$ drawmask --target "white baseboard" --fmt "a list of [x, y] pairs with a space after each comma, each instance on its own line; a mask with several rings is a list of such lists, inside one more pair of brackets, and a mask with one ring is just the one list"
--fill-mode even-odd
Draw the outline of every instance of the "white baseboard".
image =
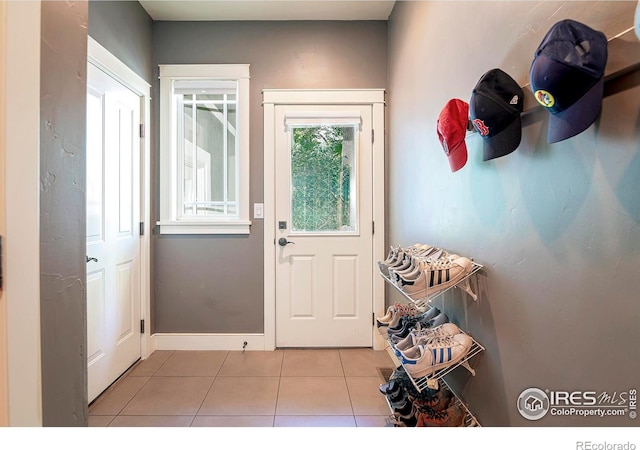
[[220, 334], [198, 333], [157, 333], [152, 335], [150, 339], [151, 343], [150, 347], [154, 350], [215, 350], [242, 351], [244, 343], [248, 343], [243, 349], [248, 351], [253, 350], [273, 350], [265, 348], [265, 340], [263, 334]]
[[[147, 356], [157, 350], [213, 350], [242, 351], [245, 341], [247, 344], [244, 350], [249, 351], [270, 351], [274, 350], [273, 343], [267, 344], [264, 334], [228, 334], [206, 333], [156, 333], [149, 337], [147, 343]], [[376, 331], [373, 346], [374, 350], [384, 350], [387, 346], [386, 342]]]

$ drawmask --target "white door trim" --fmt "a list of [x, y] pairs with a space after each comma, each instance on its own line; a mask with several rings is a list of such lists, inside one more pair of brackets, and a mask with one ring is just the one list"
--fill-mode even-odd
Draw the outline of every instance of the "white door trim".
[[19, 192], [20, 195], [6, 196], [5, 201], [5, 227], [6, 237], [3, 243], [6, 314], [6, 324], [8, 395], [8, 411], [9, 427], [42, 427], [42, 410], [40, 300], [40, 212], [39, 206], [40, 101], [41, 1], [19, 2], [4, 2], [5, 10], [5, 56], [5, 111], [11, 112], [5, 116], [5, 172], [3, 176], [6, 192]]
[[[375, 231], [373, 241], [373, 259], [371, 266], [373, 277], [373, 309], [376, 316], [384, 316], [385, 304], [385, 291], [384, 280], [377, 275], [377, 260], [385, 258], [385, 219], [384, 215], [385, 205], [385, 144], [384, 121], [385, 93], [383, 89], [333, 90], [293, 90], [269, 89], [263, 91], [264, 129], [264, 309], [264, 342], [265, 350], [274, 350], [276, 346], [275, 323], [275, 313], [276, 301], [275, 286], [276, 268], [275, 261], [276, 247], [274, 239], [276, 234], [275, 221], [275, 105], [336, 104], [370, 104], [373, 108], [373, 129], [376, 135], [373, 145], [373, 216], [375, 224]], [[374, 327], [372, 318], [373, 349], [382, 351], [385, 347], [385, 342]]]
[[141, 97], [141, 115], [140, 120], [144, 127], [144, 136], [141, 141], [140, 184], [141, 182], [140, 216], [145, 225], [144, 235], [141, 236], [140, 249], [140, 277], [141, 319], [145, 320], [145, 330], [141, 337], [141, 358], [146, 359], [154, 350], [150, 332], [150, 319], [151, 315], [150, 306], [150, 238], [151, 232], [150, 195], [150, 103], [151, 99], [150, 92], [151, 86], [132, 70], [97, 42], [89, 36], [88, 41], [88, 62], [96, 66], [134, 92]]

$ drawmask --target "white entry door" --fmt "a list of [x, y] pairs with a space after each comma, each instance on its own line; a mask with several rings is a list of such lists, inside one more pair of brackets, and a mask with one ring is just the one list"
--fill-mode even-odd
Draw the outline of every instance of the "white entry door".
[[372, 318], [373, 306], [372, 283], [373, 238], [372, 149], [372, 105], [276, 105], [275, 110], [275, 145], [276, 313], [276, 347], [372, 347]]
[[139, 252], [140, 192], [140, 97], [90, 63], [88, 69], [87, 120], [87, 310], [88, 400], [92, 401], [141, 357], [140, 310], [140, 257]]

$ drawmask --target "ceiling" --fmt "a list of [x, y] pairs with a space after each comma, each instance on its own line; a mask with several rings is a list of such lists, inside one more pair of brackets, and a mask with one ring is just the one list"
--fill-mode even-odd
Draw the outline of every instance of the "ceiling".
[[255, 20], [259, 21], [270, 20], [387, 20], [396, 1], [334, 0], [317, 1], [313, 0], [286, 0], [280, 1], [260, 0], [138, 0], [153, 20], [176, 21], [224, 21]]

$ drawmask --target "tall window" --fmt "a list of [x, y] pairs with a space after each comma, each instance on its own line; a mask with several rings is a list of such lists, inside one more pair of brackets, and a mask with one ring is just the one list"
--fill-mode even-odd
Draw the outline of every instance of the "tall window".
[[161, 233], [178, 234], [244, 234], [250, 231], [248, 192], [249, 181], [248, 140], [249, 126], [248, 121], [249, 65], [160, 65], [161, 106], [161, 219], [159, 223]]

